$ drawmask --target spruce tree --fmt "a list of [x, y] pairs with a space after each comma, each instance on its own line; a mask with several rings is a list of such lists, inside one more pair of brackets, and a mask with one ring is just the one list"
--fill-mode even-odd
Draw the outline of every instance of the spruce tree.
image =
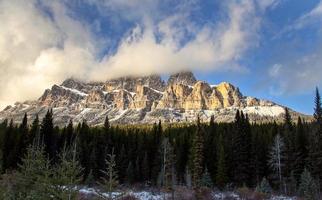
[[169, 189], [172, 187], [172, 182], [174, 174], [173, 172], [175, 161], [174, 153], [172, 145], [170, 143], [168, 138], [164, 138], [162, 142], [161, 149], [161, 169], [159, 175], [159, 185]]
[[143, 181], [147, 182], [149, 179], [149, 172], [150, 172], [148, 160], [148, 155], [146, 151], [144, 154], [144, 156], [142, 164], [142, 169]]
[[67, 148], [69, 148], [74, 142], [75, 137], [74, 134], [73, 122], [74, 121], [70, 120], [66, 129], [66, 138], [65, 143]]
[[271, 194], [272, 190], [272, 189], [269, 183], [265, 177], [264, 177], [260, 183], [256, 188], [256, 191], [262, 193], [267, 194]]
[[315, 104], [314, 113], [314, 120], [315, 118], [314, 124], [314, 128], [311, 134], [310, 142], [310, 146], [309, 159], [311, 172], [313, 177], [317, 180], [319, 184], [322, 183], [322, 114], [321, 99], [318, 88], [316, 90]]
[[[283, 182], [284, 184], [283, 178], [284, 180], [283, 172], [284, 162], [285, 152], [284, 154], [285, 149], [285, 145], [282, 137], [279, 134], [275, 137], [273, 145], [271, 148], [270, 154], [269, 157], [270, 158], [269, 163], [272, 168], [277, 174], [279, 181], [280, 188], [282, 188]], [[286, 189], [284, 186], [284, 191], [286, 194]]]
[[218, 145], [217, 160], [217, 164], [216, 183], [219, 187], [223, 188], [227, 182], [226, 161], [226, 157], [223, 143], [223, 137], [221, 133], [218, 140]]
[[5, 129], [5, 133], [3, 141], [2, 152], [3, 157], [2, 164], [2, 170], [5, 171], [8, 169], [12, 168], [15, 164], [15, 156], [14, 147], [15, 143], [14, 138], [14, 129], [13, 120], [11, 120], [8, 127]]
[[[36, 116], [32, 123], [30, 130], [30, 134], [29, 134], [30, 136], [28, 142], [30, 145], [34, 140], [36, 138], [40, 139], [40, 135], [39, 137], [40, 131], [39, 118], [37, 114]], [[37, 141], [38, 146], [39, 144], [39, 142], [41, 141]]]
[[114, 149], [113, 148], [111, 154], [107, 154], [106, 165], [107, 166], [106, 170], [103, 170], [104, 177], [102, 178], [101, 185], [104, 189], [104, 190], [108, 192], [109, 196], [109, 199], [112, 199], [112, 194], [113, 190], [115, 190], [119, 183], [118, 180], [117, 169], [115, 156], [114, 151]]
[[193, 184], [195, 188], [199, 188], [201, 185], [201, 179], [203, 171], [204, 154], [204, 140], [200, 122], [200, 119], [198, 115], [197, 121], [197, 125], [196, 130], [193, 141], [192, 148], [192, 170], [193, 174], [192, 176]]
[[206, 167], [204, 172], [202, 176], [201, 183], [203, 187], [213, 188], [211, 187], [213, 187], [213, 183], [212, 181], [208, 170], [207, 167]]
[[56, 151], [56, 143], [55, 145], [56, 139], [54, 134], [53, 115], [52, 110], [48, 110], [42, 122], [40, 131], [41, 139], [42, 140], [43, 140], [45, 146], [45, 150], [48, 155], [50, 160], [53, 160], [57, 152]]
[[290, 181], [291, 175], [291, 171], [295, 169], [295, 166], [294, 166], [296, 158], [295, 139], [294, 127], [293, 126], [291, 116], [289, 112], [288, 108], [285, 108], [284, 120], [283, 129], [283, 135], [285, 147], [284, 146], [285, 158], [284, 164], [285, 162], [284, 171], [284, 175], [287, 179], [289, 183]]
[[234, 181], [240, 186], [245, 184], [250, 185], [251, 178], [250, 177], [251, 172], [250, 168], [251, 164], [251, 135], [249, 125], [248, 117], [245, 116], [242, 111], [237, 111], [234, 124], [235, 127], [233, 133], [232, 143], [233, 153], [232, 157], [233, 163], [232, 162], [233, 168], [233, 173]]
[[82, 167], [81, 167], [77, 157], [77, 144], [74, 142], [72, 145], [67, 148], [67, 145], [59, 155], [59, 162], [53, 173], [54, 173], [55, 188], [57, 192], [56, 194], [56, 198], [59, 199], [75, 199], [78, 193], [77, 189], [74, 187], [81, 183], [82, 177]]
[[28, 136], [29, 132], [28, 127], [28, 123], [27, 114], [25, 113], [24, 117], [21, 124], [20, 124], [19, 128], [18, 139], [17, 156], [17, 160], [19, 163], [19, 158], [21, 158], [25, 153], [28, 143]]
[[130, 161], [126, 170], [126, 179], [128, 184], [132, 184], [134, 181], [134, 168], [132, 162]]
[[299, 194], [306, 200], [319, 200], [318, 187], [315, 181], [308, 170], [306, 169], [305, 168], [301, 176], [299, 188]]
[[34, 145], [28, 147], [26, 155], [22, 160], [22, 162], [19, 166], [19, 170], [16, 176], [17, 180], [17, 184], [15, 189], [13, 191], [15, 195], [16, 199], [18, 197], [22, 199], [32, 199], [37, 200], [48, 199], [55, 195], [52, 178], [53, 173], [50, 167], [50, 163], [45, 153], [43, 145], [39, 145], [39, 146], [34, 143]]
[[306, 164], [308, 157], [308, 142], [307, 137], [305, 133], [304, 126], [300, 117], [298, 117], [297, 127], [296, 130], [295, 149], [295, 153], [296, 157], [294, 165], [294, 171], [296, 179], [299, 180], [300, 176], [304, 170], [305, 167], [307, 167]]

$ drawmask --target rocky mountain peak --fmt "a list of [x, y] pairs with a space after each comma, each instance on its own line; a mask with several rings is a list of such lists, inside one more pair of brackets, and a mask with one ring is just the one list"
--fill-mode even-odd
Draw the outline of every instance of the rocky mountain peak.
[[178, 72], [180, 73], [176, 73], [171, 75], [170, 76], [168, 80], [168, 85], [176, 83], [180, 83], [186, 85], [190, 85], [190, 86], [194, 85], [197, 81], [193, 73], [191, 72]]
[[53, 85], [49, 90], [48, 88], [38, 100], [28, 102], [18, 103], [0, 112], [0, 120], [13, 118], [15, 122], [19, 123], [26, 112], [31, 116], [39, 115], [39, 117], [43, 117], [48, 109], [53, 108], [55, 123], [58, 125], [65, 125], [71, 118], [76, 123], [86, 120], [89, 124], [94, 125], [102, 124], [107, 114], [113, 123], [152, 123], [160, 120], [168, 122], [189, 121], [194, 121], [197, 114], [201, 116], [202, 120], [209, 120], [210, 116], [214, 115], [216, 120], [225, 122], [233, 120], [237, 109], [242, 110], [250, 115], [252, 120], [260, 118], [269, 119], [274, 119], [284, 113], [284, 107], [268, 101], [242, 95], [238, 88], [228, 82], [223, 82], [217, 85], [211, 85], [204, 81], [197, 81], [192, 72], [181, 72], [170, 76], [166, 85], [159, 75], [136, 77], [122, 77], [115, 79], [107, 80], [106, 82], [88, 83], [72, 79], [67, 79], [60, 85]]
[[61, 85], [62, 86], [69, 88], [81, 90], [84, 88], [84, 84], [82, 82], [72, 78], [69, 78], [65, 80]]

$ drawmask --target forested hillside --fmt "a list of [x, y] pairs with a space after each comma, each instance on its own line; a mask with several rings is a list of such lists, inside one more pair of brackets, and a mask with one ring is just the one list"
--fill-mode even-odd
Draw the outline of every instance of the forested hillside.
[[1, 185], [2, 193], [15, 199], [27, 199], [29, 195], [41, 194], [41, 189], [45, 190], [47, 195], [53, 195], [57, 199], [65, 199], [58, 197], [64, 193], [71, 195], [72, 187], [76, 185], [106, 185], [107, 190], [111, 190], [121, 184], [128, 185], [139, 184], [165, 188], [171, 190], [177, 185], [183, 185], [196, 190], [205, 187], [216, 187], [222, 189], [246, 186], [252, 188], [260, 188], [261, 183], [269, 184], [276, 191], [290, 195], [300, 195], [305, 196], [309, 199], [317, 199], [320, 184], [322, 180], [322, 113], [320, 96], [318, 90], [316, 91], [314, 122], [306, 122], [299, 118], [297, 122], [293, 122], [287, 109], [285, 108], [284, 123], [268, 123], [258, 124], [249, 122], [248, 116], [241, 112], [237, 111], [234, 123], [214, 123], [214, 117], [207, 123], [201, 123], [197, 116], [195, 123], [173, 124], [133, 125], [110, 126], [107, 116], [103, 127], [89, 127], [85, 121], [79, 124], [74, 124], [71, 120], [69, 125], [63, 128], [55, 127], [53, 123], [52, 111], [49, 109], [44, 119], [36, 119], [28, 126], [27, 113], [19, 126], [8, 120], [1, 122], [0, 129], [1, 169], [2, 176]]

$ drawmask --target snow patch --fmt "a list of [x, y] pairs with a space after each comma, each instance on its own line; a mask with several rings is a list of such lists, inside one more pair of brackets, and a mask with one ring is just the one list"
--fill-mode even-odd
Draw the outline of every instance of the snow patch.
[[276, 117], [285, 112], [284, 108], [280, 106], [276, 105], [274, 106], [257, 106], [245, 107], [243, 110], [244, 113], [249, 113], [256, 114], [262, 116], [269, 116]]
[[157, 93], [162, 94], [163, 94], [165, 93], [158, 90], [154, 89], [150, 87], [147, 87]]
[[82, 96], [86, 96], [89, 95], [76, 89], [74, 89], [68, 88], [64, 86], [59, 86], [62, 88], [66, 90], [68, 90], [78, 95]]

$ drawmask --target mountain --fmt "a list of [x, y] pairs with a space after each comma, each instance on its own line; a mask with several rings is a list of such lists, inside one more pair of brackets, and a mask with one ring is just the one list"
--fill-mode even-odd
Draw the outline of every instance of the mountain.
[[[155, 75], [140, 77], [123, 77], [102, 82], [93, 82], [87, 83], [73, 79], [67, 79], [60, 85], [53, 85], [51, 89], [47, 89], [39, 99], [34, 101], [28, 101], [21, 103], [17, 102], [14, 106], [7, 106], [4, 110], [0, 112], [0, 120], [8, 119], [12, 119], [17, 123], [21, 121], [26, 112], [31, 119], [37, 114], [42, 118], [49, 108], [53, 109], [55, 123], [58, 125], [64, 125], [71, 119], [76, 123], [85, 120], [91, 125], [98, 125], [102, 124], [107, 114], [112, 123], [120, 123], [124, 124], [137, 123], [151, 123], [161, 120], [165, 122], [172, 122], [193, 121], [198, 114], [203, 121], [208, 120], [212, 114], [217, 122], [228, 122], [233, 120], [236, 112], [238, 109], [248, 114], [252, 121], [265, 121], [280, 120], [284, 112], [284, 107], [273, 102], [242, 95], [238, 88], [228, 82], [223, 82], [217, 85], [211, 85], [206, 82], [197, 80], [192, 72], [181, 72], [170, 76], [167, 82], [163, 81], [160, 76]], [[295, 117], [299, 115], [306, 117], [306, 116], [291, 110], [292, 115]]]

